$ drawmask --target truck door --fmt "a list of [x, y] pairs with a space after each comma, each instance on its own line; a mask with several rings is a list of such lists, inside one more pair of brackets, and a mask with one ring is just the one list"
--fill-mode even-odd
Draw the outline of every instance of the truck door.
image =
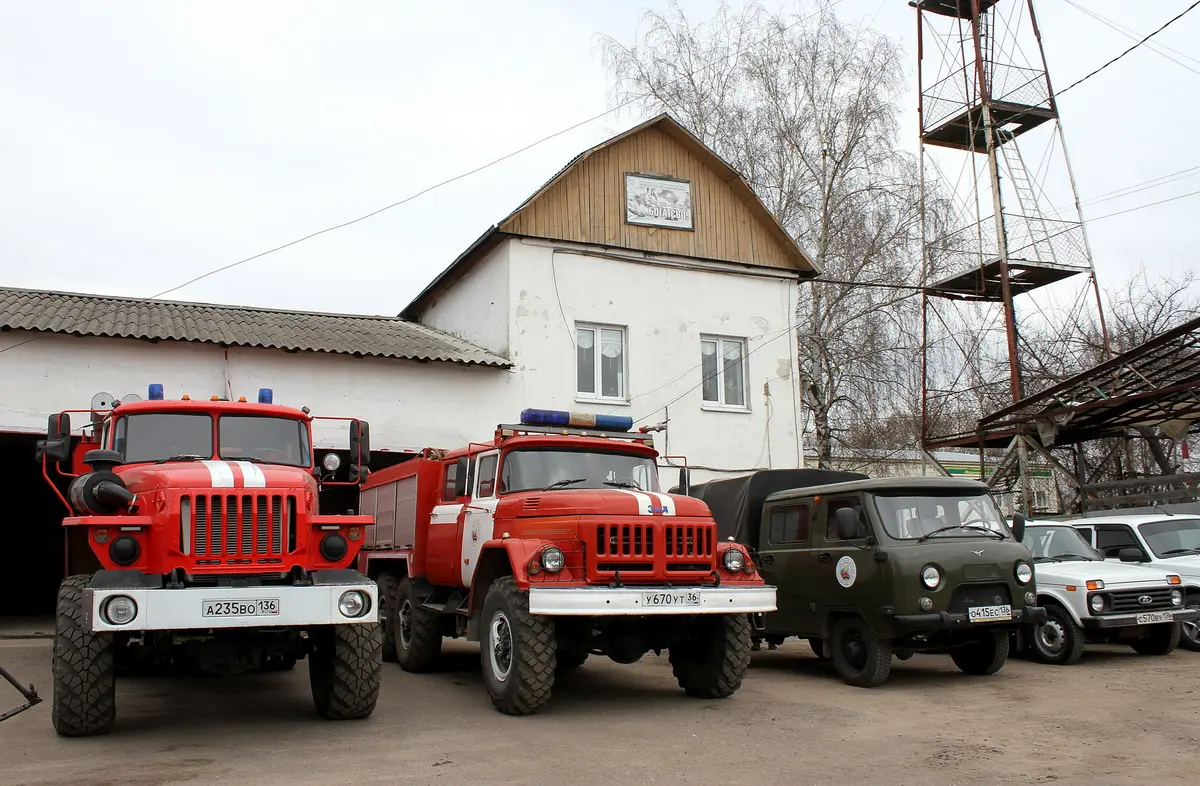
[[[822, 623], [829, 612], [842, 610], [855, 612], [864, 615], [869, 625], [874, 613], [885, 601], [890, 593], [884, 583], [883, 566], [874, 559], [875, 549], [867, 546], [867, 539], [872, 533], [860, 498], [856, 496], [831, 497], [818, 506], [820, 525], [816, 534], [819, 542], [814, 549], [814, 585], [818, 590], [817, 607]], [[857, 537], [849, 541], [841, 540], [838, 533], [837, 512], [841, 508], [852, 508], [858, 517], [859, 526]]]
[[427, 544], [426, 575], [429, 581], [436, 586], [456, 586], [459, 578], [459, 548], [464, 504], [468, 495], [468, 486], [470, 459], [465, 456], [443, 462], [442, 483], [438, 497], [438, 504], [433, 507], [428, 532]]
[[465, 508], [461, 550], [461, 585], [469, 588], [483, 544], [494, 537], [494, 518], [498, 500], [496, 496], [496, 473], [498, 461], [498, 451], [490, 451], [479, 455], [476, 460], [475, 484], [472, 497], [467, 503]]
[[777, 588], [777, 611], [766, 614], [765, 623], [768, 632], [790, 635], [802, 635], [813, 632], [815, 615], [811, 607], [813, 599], [808, 591], [810, 585], [813, 555], [812, 546], [812, 503], [810, 499], [800, 500], [787, 500], [771, 504], [764, 509], [759, 537], [758, 557], [762, 576], [767, 583]]

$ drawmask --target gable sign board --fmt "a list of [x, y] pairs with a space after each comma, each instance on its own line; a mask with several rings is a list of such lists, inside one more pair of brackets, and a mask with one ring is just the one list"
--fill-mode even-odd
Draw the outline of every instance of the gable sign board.
[[627, 173], [625, 177], [625, 200], [626, 222], [630, 224], [689, 230], [693, 230], [691, 182], [660, 177]]

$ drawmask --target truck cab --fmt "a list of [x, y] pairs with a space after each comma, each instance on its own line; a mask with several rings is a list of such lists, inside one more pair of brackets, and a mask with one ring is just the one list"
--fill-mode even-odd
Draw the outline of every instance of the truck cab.
[[1175, 649], [1180, 640], [1181, 626], [1200, 617], [1199, 609], [1183, 609], [1182, 577], [1158, 569], [1109, 561], [1086, 541], [1078, 529], [1066, 522], [1028, 521], [1023, 541], [1033, 555], [1039, 604], [1047, 609], [1048, 619], [1028, 631], [1028, 650], [1036, 661], [1051, 664], [1072, 664], [1080, 659], [1086, 643], [1127, 643], [1139, 654], [1166, 655]]
[[777, 587], [778, 610], [766, 614], [757, 635], [775, 645], [790, 636], [807, 639], [819, 658], [832, 658], [839, 675], [849, 684], [867, 687], [886, 681], [894, 656], [904, 660], [916, 653], [949, 653], [962, 672], [983, 675], [999, 671], [1008, 656], [1010, 630], [1044, 619], [1045, 610], [1037, 606], [1030, 553], [1005, 523], [983, 483], [949, 478], [868, 478], [857, 474], [815, 470], [771, 470], [697, 486], [691, 491], [710, 505], [722, 533], [746, 541], [766, 580]]
[[[150, 385], [148, 399], [121, 402], [105, 410], [84, 410], [90, 420], [84, 439], [72, 449], [70, 411], [50, 416], [47, 438], [36, 446], [43, 473], [63, 501], [72, 573], [60, 585], [54, 650], [53, 725], [61, 736], [83, 736], [108, 732], [115, 721], [115, 675], [157, 667], [189, 667], [219, 673], [288, 668], [307, 656], [314, 701], [321, 716], [338, 719], [370, 715], [378, 692], [379, 637], [377, 587], [352, 567], [370, 517], [321, 513], [317, 497], [322, 484], [355, 484], [366, 475], [369, 452], [366, 423], [349, 418], [353, 462], [346, 480], [337, 480], [338, 459], [315, 463], [309, 411], [274, 404], [272, 390], [260, 389], [258, 400], [164, 399], [162, 385]], [[70, 479], [65, 496], [52, 475]], [[74, 458], [70, 472], [61, 468]]]
[[[1165, 512], [1160, 514], [1100, 515], [1070, 521], [1084, 537], [1108, 561], [1146, 566], [1181, 577], [1185, 608], [1200, 610], [1200, 516], [1184, 514], [1173, 515]], [[1182, 620], [1180, 646], [1191, 651], [1200, 651], [1200, 622], [1194, 619]]]

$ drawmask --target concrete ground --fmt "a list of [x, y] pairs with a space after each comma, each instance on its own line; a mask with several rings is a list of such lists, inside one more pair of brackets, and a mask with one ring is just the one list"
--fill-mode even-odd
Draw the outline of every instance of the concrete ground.
[[[1015, 659], [993, 678], [962, 676], [945, 656], [921, 656], [896, 664], [889, 683], [869, 691], [846, 686], [803, 643], [789, 642], [778, 650], [757, 652], [742, 690], [728, 700], [687, 699], [675, 686], [666, 657], [648, 656], [630, 667], [595, 658], [556, 685], [553, 700], [535, 717], [513, 718], [495, 713], [485, 695], [474, 645], [449, 641], [440, 673], [412, 676], [387, 663], [379, 706], [369, 721], [324, 723], [313, 713], [303, 661], [293, 672], [229, 678], [131, 679], [118, 684], [118, 728], [108, 737], [66, 740], [53, 734], [48, 701], [0, 725], [0, 783], [148, 784], [188, 782], [217, 783], [592, 784], [1012, 783], [1194, 783], [1200, 766], [1197, 678], [1200, 654], [1182, 651], [1160, 658], [1138, 656], [1123, 647], [1092, 647], [1076, 667], [1047, 667]], [[0, 664], [49, 695], [49, 641], [0, 640]], [[17, 693], [0, 683], [0, 711], [17, 702]]]

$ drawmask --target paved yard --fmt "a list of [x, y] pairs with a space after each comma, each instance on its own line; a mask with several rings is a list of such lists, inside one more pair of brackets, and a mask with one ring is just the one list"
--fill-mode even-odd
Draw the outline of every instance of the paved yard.
[[[1123, 648], [1092, 648], [1078, 666], [1053, 669], [1017, 659], [992, 678], [963, 677], [945, 657], [925, 656], [897, 664], [887, 685], [869, 691], [847, 687], [800, 642], [757, 654], [741, 692], [724, 701], [693, 701], [676, 689], [666, 659], [649, 656], [631, 667], [595, 659], [557, 685], [552, 702], [537, 716], [513, 719], [495, 713], [484, 695], [474, 646], [454, 642], [441, 673], [411, 676], [386, 663], [382, 698], [374, 717], [364, 722], [326, 723], [313, 715], [304, 662], [291, 673], [187, 680], [132, 679], [119, 684], [118, 729], [105, 738], [59, 740], [50, 727], [48, 702], [0, 725], [0, 782], [13, 783], [157, 784], [170, 782], [313, 783], [713, 784], [854, 783], [1193, 783], [1200, 768], [1199, 655], [1181, 651], [1164, 658], [1142, 658]], [[50, 649], [46, 640], [0, 641], [0, 663], [48, 694]], [[0, 706], [13, 704], [17, 696], [4, 685]]]

